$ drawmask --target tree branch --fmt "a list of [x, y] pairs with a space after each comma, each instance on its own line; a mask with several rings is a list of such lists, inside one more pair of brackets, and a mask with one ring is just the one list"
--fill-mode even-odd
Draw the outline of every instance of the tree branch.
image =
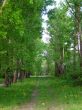
[[73, 10], [70, 12], [74, 15], [73, 11], [74, 11], [69, 2], [67, 1], [69, 0], [66, 0], [66, 2], [68, 6], [69, 7]]
[[3, 9], [5, 6], [7, 2], [7, 0], [4, 0], [1, 7], [0, 8], [0, 14], [1, 14]]

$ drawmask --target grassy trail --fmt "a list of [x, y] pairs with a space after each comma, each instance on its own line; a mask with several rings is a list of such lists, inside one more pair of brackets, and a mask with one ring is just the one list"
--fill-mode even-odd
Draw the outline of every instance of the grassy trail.
[[49, 78], [45, 79], [43, 78], [44, 79], [40, 79], [39, 82], [39, 95], [37, 99], [38, 101], [36, 109], [37, 108], [36, 110], [82, 110], [82, 87], [80, 86], [73, 86], [72, 83], [69, 82], [69, 83], [65, 80], [59, 79], [55, 78], [57, 79], [51, 78], [53, 79], [47, 79]]
[[70, 83], [69, 83], [65, 80], [54, 78], [32, 78], [28, 79], [23, 82], [18, 82], [17, 84], [10, 86], [12, 87], [6, 88], [0, 88], [0, 110], [82, 110], [82, 87], [80, 86], [74, 86]]

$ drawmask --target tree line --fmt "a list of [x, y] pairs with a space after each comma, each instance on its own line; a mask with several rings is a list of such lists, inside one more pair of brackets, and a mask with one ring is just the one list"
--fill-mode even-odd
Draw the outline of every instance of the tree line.
[[[61, 5], [57, 7], [55, 2], [53, 1], [55, 0], [39, 0], [41, 1], [35, 0], [21, 0], [21, 3], [20, 0], [1, 0], [0, 3], [0, 77], [2, 77], [6, 80], [4, 82], [5, 86], [9, 86], [12, 82], [16, 83], [18, 79], [21, 80], [27, 77], [30, 77], [31, 74], [40, 75], [48, 75], [61, 76], [68, 73], [69, 74], [75, 79], [79, 78], [81, 76], [82, 66], [82, 14], [82, 1], [80, 0], [64, 0], [64, 1]], [[43, 13], [48, 15], [47, 28], [48, 31], [50, 36], [50, 42], [46, 44], [41, 41], [43, 29], [42, 26], [42, 21], [43, 23], [42, 17]], [[54, 4], [54, 9], [47, 10], [47, 6]]]
[[48, 12], [49, 21], [48, 22], [48, 30], [50, 33], [51, 38], [50, 41], [49, 46], [50, 48], [49, 56], [53, 57], [52, 58], [52, 62], [50, 63], [54, 63], [54, 71], [56, 76], [60, 76], [64, 74], [62, 73], [70, 73], [72, 77], [76, 79], [81, 76], [82, 72], [82, 1], [80, 0], [64, 0], [64, 2], [59, 5], [61, 6], [56, 7]]
[[29, 75], [33, 73], [36, 69], [37, 71], [36, 62], [36, 58], [38, 51], [37, 43], [38, 41], [40, 42], [42, 31], [42, 11], [45, 10], [46, 5], [48, 5], [49, 4], [51, 0], [40, 0], [38, 3], [38, 0], [1, 0], [0, 3], [0, 76], [5, 78], [5, 86], [8, 86], [12, 83], [10, 82], [15, 82], [19, 79], [21, 80], [25, 77], [29, 77]]

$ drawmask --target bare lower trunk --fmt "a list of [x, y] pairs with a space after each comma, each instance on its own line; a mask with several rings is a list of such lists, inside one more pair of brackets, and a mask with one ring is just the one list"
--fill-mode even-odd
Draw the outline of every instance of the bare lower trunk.
[[9, 85], [9, 79], [7, 73], [5, 73], [5, 78], [4, 83], [5, 87], [8, 87]]
[[4, 83], [5, 87], [7, 87], [11, 85], [12, 81], [7, 72], [5, 74], [5, 78]]
[[19, 76], [19, 80], [21, 80], [22, 81], [25, 77], [25, 71], [24, 70], [20, 70]]
[[12, 70], [8, 67], [5, 73], [5, 78], [4, 83], [6, 87], [10, 86], [13, 81], [13, 77]]
[[13, 83], [16, 83], [17, 82], [18, 72], [16, 70], [13, 75]]
[[63, 75], [65, 70], [64, 66], [63, 62], [64, 64], [64, 46], [60, 45], [60, 57], [58, 61], [56, 62], [55, 63], [55, 75], [58, 76], [59, 76]]
[[64, 74], [64, 65], [61, 63], [56, 62], [55, 65], [55, 76], [60, 76]]
[[82, 75], [82, 40], [80, 38], [80, 72]]

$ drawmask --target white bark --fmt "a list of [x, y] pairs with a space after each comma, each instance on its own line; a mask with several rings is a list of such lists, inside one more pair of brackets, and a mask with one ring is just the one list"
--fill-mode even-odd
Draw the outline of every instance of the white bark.
[[4, 0], [1, 7], [0, 8], [0, 13], [1, 15], [2, 11], [6, 4], [8, 0]]

